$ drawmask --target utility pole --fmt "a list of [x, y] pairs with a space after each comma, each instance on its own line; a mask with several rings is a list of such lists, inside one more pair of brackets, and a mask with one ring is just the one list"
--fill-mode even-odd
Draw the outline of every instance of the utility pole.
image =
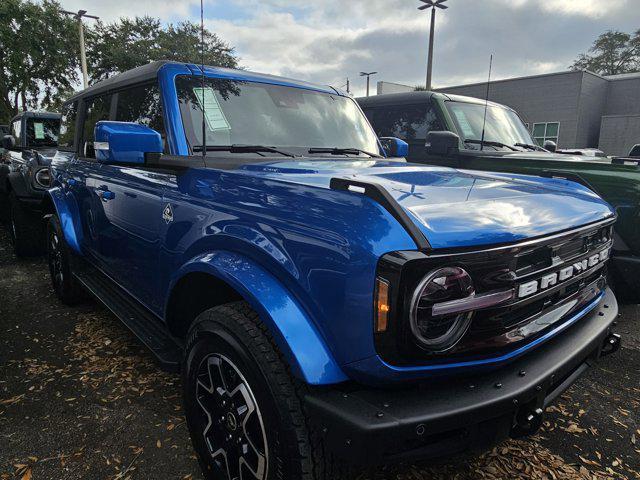
[[346, 85], [346, 89], [347, 93], [350, 93], [350, 80], [349, 78], [345, 79], [347, 80]]
[[432, 87], [432, 77], [433, 57], [435, 22], [435, 18], [436, 8], [445, 9], [449, 7], [443, 4], [448, 0], [419, 0], [425, 4], [417, 8], [420, 10], [426, 10], [431, 9], [431, 13], [430, 32], [429, 41], [428, 62], [427, 66], [426, 89], [431, 91]]
[[85, 90], [88, 86], [88, 77], [86, 55], [84, 32], [84, 28], [82, 18], [84, 17], [94, 19], [98, 21], [99, 17], [91, 15], [87, 15], [87, 10], [80, 10], [77, 12], [63, 11], [65, 10], [61, 11], [65, 14], [73, 16], [73, 18], [77, 20], [79, 32], [80, 44], [80, 48], [81, 66], [83, 77], [83, 83]]
[[378, 73], [379, 72], [376, 71], [372, 72], [360, 72], [360, 76], [366, 76], [366, 96], [369, 97], [370, 95], [370, 77]]

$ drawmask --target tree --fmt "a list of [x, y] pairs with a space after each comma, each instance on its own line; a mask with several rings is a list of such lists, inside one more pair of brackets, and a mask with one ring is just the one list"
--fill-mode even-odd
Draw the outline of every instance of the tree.
[[587, 53], [579, 55], [570, 68], [573, 70], [588, 70], [601, 75], [613, 75], [640, 71], [640, 30], [637, 30], [633, 35], [615, 30], [609, 30], [598, 37], [593, 44]]
[[37, 108], [42, 105], [50, 103], [62, 91], [69, 91], [77, 80], [77, 64], [78, 52], [77, 29], [75, 22], [63, 14], [58, 3], [52, 0], [44, 0], [38, 3], [21, 0], [1, 0], [0, 5], [0, 121], [6, 122], [21, 109]]
[[[201, 59], [200, 46], [200, 26], [188, 21], [163, 27], [158, 19], [146, 16], [133, 19], [123, 18], [117, 22], [109, 24], [99, 22], [87, 32], [89, 73], [93, 83], [129, 69], [147, 64], [152, 61], [165, 59], [183, 62], [199, 63]], [[239, 64], [233, 48], [221, 40], [215, 33], [205, 30], [204, 35], [205, 64], [234, 68]]]

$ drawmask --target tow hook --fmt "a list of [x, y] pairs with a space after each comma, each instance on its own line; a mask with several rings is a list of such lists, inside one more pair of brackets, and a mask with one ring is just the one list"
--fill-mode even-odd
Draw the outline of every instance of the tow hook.
[[512, 429], [511, 434], [512, 439], [531, 435], [537, 431], [542, 426], [543, 420], [543, 414], [544, 412], [542, 408], [537, 408], [534, 410], [526, 410], [518, 413], [516, 417], [516, 422]]
[[620, 349], [621, 345], [621, 335], [613, 333], [607, 336], [604, 341], [601, 351], [601, 357], [607, 356], [612, 354], [616, 352]]

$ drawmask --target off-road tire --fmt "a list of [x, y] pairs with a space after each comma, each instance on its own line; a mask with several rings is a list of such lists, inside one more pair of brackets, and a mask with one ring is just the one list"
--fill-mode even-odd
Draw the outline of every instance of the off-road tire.
[[267, 467], [268, 480], [344, 480], [352, 469], [325, 452], [323, 441], [309, 424], [304, 409], [304, 392], [308, 387], [293, 376], [266, 327], [260, 320], [258, 315], [246, 302], [236, 302], [212, 308], [199, 315], [190, 330], [186, 344], [186, 355], [182, 371], [184, 407], [191, 436], [205, 478], [219, 480], [227, 477], [214, 474], [216, 470], [211, 452], [204, 438], [203, 412], [197, 398], [198, 371], [206, 359], [216, 355], [224, 356], [232, 361], [246, 380], [257, 401], [257, 405], [264, 421], [268, 446]]
[[37, 215], [26, 210], [22, 205], [14, 192], [9, 192], [9, 214], [8, 227], [10, 237], [16, 256], [20, 257], [41, 256], [44, 252], [43, 232], [44, 234], [43, 221]]
[[52, 286], [57, 297], [65, 304], [71, 306], [79, 303], [86, 299], [86, 294], [80, 283], [72, 273], [71, 258], [71, 253], [67, 244], [57, 215], [52, 215], [49, 219], [47, 226], [46, 241], [47, 239], [47, 256]]

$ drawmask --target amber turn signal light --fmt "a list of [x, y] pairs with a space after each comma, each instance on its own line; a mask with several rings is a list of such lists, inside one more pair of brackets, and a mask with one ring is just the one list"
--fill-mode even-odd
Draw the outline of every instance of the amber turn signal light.
[[377, 333], [386, 332], [388, 325], [388, 321], [390, 309], [389, 300], [389, 283], [377, 277], [376, 281], [375, 308], [376, 317], [375, 320], [375, 332]]

